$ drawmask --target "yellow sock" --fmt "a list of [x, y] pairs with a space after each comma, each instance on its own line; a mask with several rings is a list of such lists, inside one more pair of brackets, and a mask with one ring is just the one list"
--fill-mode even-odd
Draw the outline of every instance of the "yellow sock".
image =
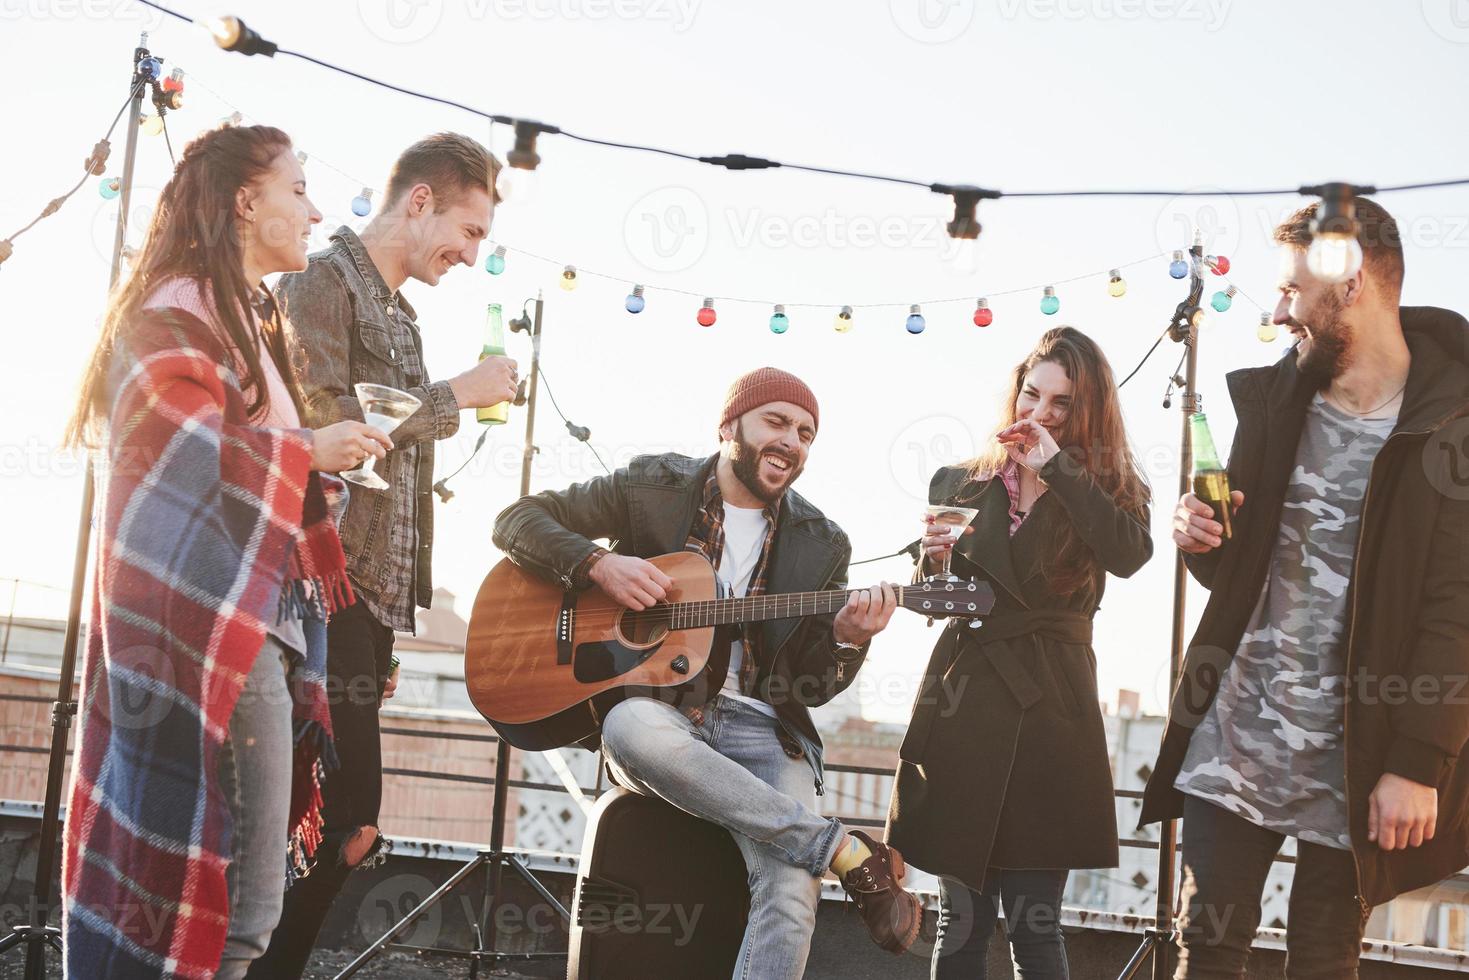
[[839, 846], [830, 866], [833, 871], [840, 877], [844, 876], [850, 870], [858, 867], [868, 858], [872, 855], [872, 851], [859, 839], [848, 834]]

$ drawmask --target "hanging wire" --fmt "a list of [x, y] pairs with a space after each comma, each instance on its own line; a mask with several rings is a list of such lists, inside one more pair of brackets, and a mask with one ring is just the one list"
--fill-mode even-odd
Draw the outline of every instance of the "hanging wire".
[[[616, 149], [660, 155], [734, 170], [771, 169], [777, 168], [923, 188], [938, 193], [950, 193], [962, 189], [974, 190], [986, 199], [1015, 198], [1135, 197], [1248, 197], [1294, 195], [1304, 193], [1304, 187], [1227, 189], [1085, 189], [1005, 191], [960, 185], [941, 184], [922, 180], [829, 167], [788, 163], [740, 154], [700, 155], [658, 146], [594, 137], [567, 131], [553, 125], [497, 114], [460, 102], [402, 86], [353, 69], [349, 69], [302, 52], [280, 47], [274, 53], [295, 58], [393, 92], [466, 112], [493, 122], [512, 125], [519, 121], [534, 126], [539, 134], [560, 135], [580, 142]], [[1376, 193], [1469, 185], [1469, 178], [1450, 178], [1360, 189]], [[135, 0], [140, 4], [186, 23], [197, 24], [195, 19], [151, 0]]]

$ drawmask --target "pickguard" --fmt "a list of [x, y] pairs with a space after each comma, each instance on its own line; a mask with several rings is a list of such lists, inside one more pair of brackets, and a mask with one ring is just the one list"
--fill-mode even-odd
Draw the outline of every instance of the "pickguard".
[[573, 665], [573, 675], [579, 683], [598, 683], [626, 674], [653, 656], [662, 646], [661, 641], [641, 650], [629, 648], [614, 640], [595, 641], [576, 644]]

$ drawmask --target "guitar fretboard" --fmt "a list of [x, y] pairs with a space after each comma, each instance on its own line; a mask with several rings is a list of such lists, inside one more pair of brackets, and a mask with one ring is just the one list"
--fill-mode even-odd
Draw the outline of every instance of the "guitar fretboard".
[[[662, 607], [669, 617], [669, 628], [676, 630], [828, 614], [840, 610], [856, 590], [833, 590], [817, 592], [790, 593], [675, 603]], [[905, 587], [897, 587], [899, 605], [903, 604]]]

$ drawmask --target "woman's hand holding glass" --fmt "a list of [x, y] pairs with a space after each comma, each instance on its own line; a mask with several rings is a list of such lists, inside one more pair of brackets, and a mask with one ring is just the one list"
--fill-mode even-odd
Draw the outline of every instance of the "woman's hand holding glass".
[[388, 436], [375, 427], [353, 420], [345, 420], [314, 430], [311, 468], [317, 471], [335, 473], [357, 466], [368, 458], [381, 459], [394, 446]]

